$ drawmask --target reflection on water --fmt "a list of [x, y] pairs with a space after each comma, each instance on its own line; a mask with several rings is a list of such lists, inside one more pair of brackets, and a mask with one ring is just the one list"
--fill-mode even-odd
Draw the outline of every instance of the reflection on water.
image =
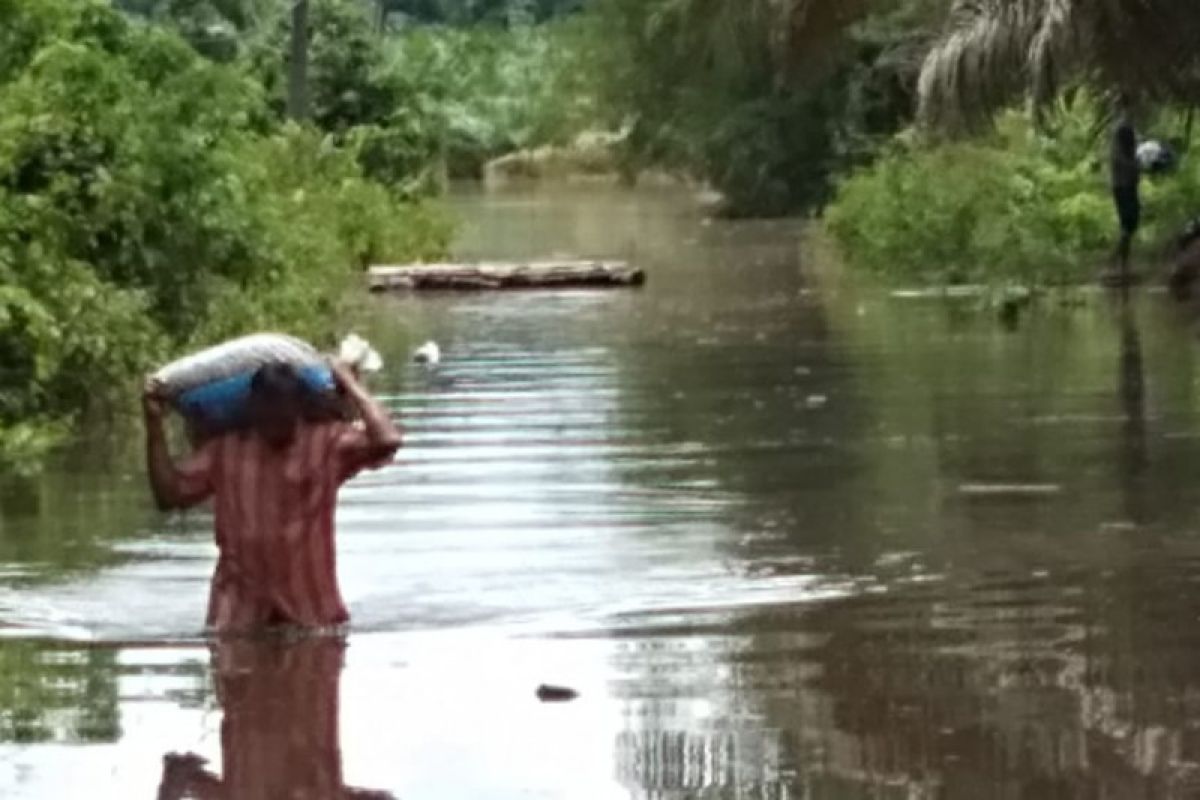
[[[162, 522], [148, 513], [138, 461], [91, 445], [40, 484], [7, 493], [0, 522], [0, 794], [23, 798], [185, 796], [346, 796], [351, 785], [408, 798], [822, 798], [1023, 797], [1186, 798], [1200, 796], [1200, 376], [1193, 323], [1163, 296], [1084, 296], [1081, 308], [1037, 308], [1008, 328], [969, 305], [854, 286], [799, 222], [702, 224], [686, 197], [653, 191], [574, 190], [463, 196], [465, 257], [589, 254], [634, 258], [651, 276], [644, 290], [382, 298], [363, 309], [354, 325], [380, 345], [390, 366], [379, 386], [410, 435], [397, 465], [348, 486], [339, 511], [340, 571], [356, 626], [347, 641], [232, 642], [213, 651], [197, 634], [214, 553], [203, 515]], [[428, 337], [441, 342], [445, 360], [437, 371], [408, 364], [409, 346]], [[540, 704], [533, 692], [543, 682], [578, 689], [575, 703]]]
[[0, 741], [28, 744], [61, 741], [78, 742], [111, 741], [120, 736], [119, 712], [114, 685], [115, 650], [80, 651], [68, 648], [54, 648], [31, 642], [15, 641], [0, 647]]
[[234, 639], [212, 643], [212, 669], [216, 683], [216, 695], [223, 711], [220, 736], [224, 776], [212, 773], [202, 755], [170, 753], [165, 756], [157, 800], [236, 798], [240, 800], [269, 800], [273, 798], [369, 800], [390, 800], [388, 792], [351, 788], [344, 785], [339, 740], [339, 693], [345, 643], [340, 638], [325, 636], [289, 641], [285, 639]]
[[1119, 373], [1121, 406], [1124, 419], [1122, 463], [1125, 489], [1128, 499], [1126, 512], [1130, 520], [1139, 523], [1148, 521], [1147, 509], [1143, 508], [1141, 502], [1143, 472], [1147, 466], [1145, 384], [1141, 345], [1135, 310], [1127, 296], [1119, 299], [1120, 339], [1120, 368]]

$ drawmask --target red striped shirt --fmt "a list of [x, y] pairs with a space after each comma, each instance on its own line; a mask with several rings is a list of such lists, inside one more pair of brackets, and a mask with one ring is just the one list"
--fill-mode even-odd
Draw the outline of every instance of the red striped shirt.
[[207, 624], [217, 631], [241, 630], [279, 623], [318, 627], [344, 624], [349, 618], [337, 583], [334, 524], [337, 494], [341, 485], [364, 469], [379, 466], [363, 428], [342, 422], [300, 426], [290, 447], [276, 450], [254, 434], [229, 434], [207, 443], [177, 468], [181, 488], [191, 504], [214, 499], [215, 533], [219, 556], [211, 587]]

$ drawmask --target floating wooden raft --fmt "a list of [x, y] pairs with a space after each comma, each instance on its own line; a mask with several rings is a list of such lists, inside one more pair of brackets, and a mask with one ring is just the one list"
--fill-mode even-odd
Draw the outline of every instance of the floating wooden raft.
[[620, 287], [641, 286], [645, 281], [645, 272], [624, 262], [613, 261], [558, 260], [521, 263], [434, 264], [371, 267], [369, 271], [369, 289], [374, 292], [394, 290], [470, 290], [602, 287]]

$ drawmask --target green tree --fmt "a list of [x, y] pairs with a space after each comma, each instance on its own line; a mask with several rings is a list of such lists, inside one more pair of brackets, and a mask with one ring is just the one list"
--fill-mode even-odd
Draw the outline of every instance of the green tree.
[[816, 208], [827, 198], [832, 175], [869, 155], [873, 147], [912, 118], [911, 88], [916, 78], [914, 49], [935, 22], [941, 5], [937, 0], [867, 2], [736, 2], [720, 0], [596, 0], [597, 72], [603, 76], [603, 100], [611, 115], [627, 125], [631, 170], [653, 164], [683, 171], [711, 182], [726, 197], [728, 213], [766, 215]]
[[212, 59], [224, 62], [233, 61], [239, 56], [247, 36], [272, 16], [281, 12], [279, 0], [116, 0], [113, 5], [123, 11], [177, 31], [202, 54]]
[[[306, 83], [309, 116], [319, 128], [329, 131], [345, 130], [356, 125], [380, 122], [396, 107], [397, 100], [382, 71], [383, 59], [382, 42], [372, 25], [368, 6], [360, 0], [307, 0], [308, 23]], [[270, 102], [281, 119], [286, 115], [289, 93], [287, 77], [292, 71], [294, 55], [293, 44], [294, 17], [291, 13], [275, 15], [270, 23], [261, 28], [248, 47], [248, 60], [252, 73], [265, 88]]]

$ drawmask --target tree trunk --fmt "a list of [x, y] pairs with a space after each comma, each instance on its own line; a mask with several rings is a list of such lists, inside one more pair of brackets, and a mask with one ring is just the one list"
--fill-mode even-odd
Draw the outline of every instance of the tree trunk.
[[308, 119], [309, 113], [308, 90], [308, 0], [296, 0], [292, 10], [292, 24], [288, 85], [288, 116], [295, 121], [303, 121]]

